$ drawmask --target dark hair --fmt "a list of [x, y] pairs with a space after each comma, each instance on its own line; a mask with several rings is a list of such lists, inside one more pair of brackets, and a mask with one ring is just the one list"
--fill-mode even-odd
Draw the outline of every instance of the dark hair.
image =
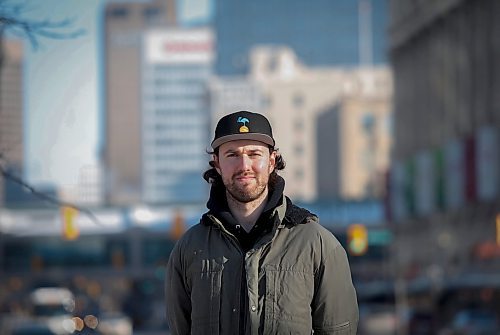
[[[282, 170], [285, 168], [286, 164], [281, 154], [278, 153], [278, 149], [273, 147], [269, 147], [270, 153], [275, 152], [277, 153], [276, 158], [275, 168], [270, 175], [269, 180], [269, 185], [272, 189], [277, 182], [278, 178], [277, 170]], [[203, 178], [209, 183], [216, 186], [220, 186], [223, 185], [222, 177], [220, 175], [217, 171], [215, 167], [215, 160], [210, 160], [209, 164], [211, 168], [207, 170], [203, 173]], [[207, 151], [208, 154], [218, 156], [219, 154], [219, 148], [217, 148], [213, 151]]]

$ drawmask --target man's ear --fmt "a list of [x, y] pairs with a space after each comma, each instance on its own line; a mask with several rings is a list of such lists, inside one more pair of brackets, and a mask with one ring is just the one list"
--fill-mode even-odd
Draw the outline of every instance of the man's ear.
[[214, 167], [218, 173], [220, 176], [221, 174], [221, 173], [219, 161], [218, 156], [214, 154], [213, 157]]
[[277, 153], [276, 151], [272, 151], [270, 154], [269, 163], [269, 173], [272, 173], [274, 171], [276, 163], [276, 159]]

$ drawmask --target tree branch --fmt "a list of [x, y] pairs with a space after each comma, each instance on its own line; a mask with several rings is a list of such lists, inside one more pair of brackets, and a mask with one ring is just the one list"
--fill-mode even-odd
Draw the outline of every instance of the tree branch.
[[70, 27], [74, 24], [75, 20], [74, 18], [69, 18], [58, 21], [54, 21], [46, 19], [40, 20], [35, 20], [25, 19], [21, 17], [22, 10], [26, 7], [25, 4], [12, 4], [7, 1], [0, 0], [0, 34], [3, 34], [7, 29], [13, 34], [20, 37], [27, 37], [30, 41], [33, 48], [38, 48], [38, 38], [42, 37], [54, 39], [70, 39], [80, 37], [86, 33], [86, 29], [79, 29], [68, 31], [61, 31], [61, 29], [65, 29]]
[[4, 178], [9, 180], [21, 186], [27, 190], [39, 199], [58, 207], [69, 207], [74, 209], [88, 216], [93, 222], [99, 226], [103, 227], [104, 226], [90, 210], [86, 208], [78, 206], [72, 203], [62, 201], [56, 198], [42, 192], [38, 191], [33, 187], [23, 180], [17, 176], [7, 171], [0, 165], [0, 173]]

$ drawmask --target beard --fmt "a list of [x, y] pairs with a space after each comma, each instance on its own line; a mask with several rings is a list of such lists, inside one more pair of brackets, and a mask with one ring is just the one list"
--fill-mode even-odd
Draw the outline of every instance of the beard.
[[265, 191], [268, 185], [269, 176], [252, 176], [255, 178], [248, 182], [242, 183], [236, 179], [242, 176], [248, 176], [244, 173], [240, 173], [233, 176], [228, 180], [223, 178], [223, 181], [227, 191], [232, 198], [239, 202], [243, 203], [247, 203], [251, 202], [260, 198]]

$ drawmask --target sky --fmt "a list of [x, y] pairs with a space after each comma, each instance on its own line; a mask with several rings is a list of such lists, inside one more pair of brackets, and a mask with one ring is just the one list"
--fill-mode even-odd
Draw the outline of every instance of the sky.
[[63, 187], [76, 184], [81, 167], [88, 165], [95, 165], [97, 161], [98, 127], [98, 89], [97, 72], [98, 58], [97, 37], [98, 9], [101, 4], [100, 0], [70, 0], [62, 1], [54, 0], [34, 1], [26, 1], [29, 10], [22, 16], [39, 20], [47, 19], [57, 21], [69, 18], [74, 20], [68, 31], [84, 29], [86, 34], [72, 39], [56, 39], [40, 38], [38, 47], [34, 48], [27, 40], [25, 44], [24, 88], [25, 98], [25, 148], [26, 178], [35, 185], [48, 183]]
[[[38, 47], [34, 48], [27, 40], [25, 44], [24, 78], [25, 162], [25, 178], [34, 185], [53, 185], [59, 188], [73, 188], [77, 183], [81, 168], [98, 165], [98, 156], [102, 115], [99, 106], [101, 84], [99, 80], [102, 65], [99, 61], [101, 51], [98, 45], [101, 24], [99, 20], [106, 0], [25, 0], [26, 5], [21, 17], [30, 19], [58, 21], [72, 18], [72, 25], [66, 28], [67, 32], [85, 29], [85, 34], [76, 38], [66, 39], [56, 39], [40, 38]], [[181, 22], [197, 22], [211, 11], [211, 0], [178, 0], [178, 13]]]

